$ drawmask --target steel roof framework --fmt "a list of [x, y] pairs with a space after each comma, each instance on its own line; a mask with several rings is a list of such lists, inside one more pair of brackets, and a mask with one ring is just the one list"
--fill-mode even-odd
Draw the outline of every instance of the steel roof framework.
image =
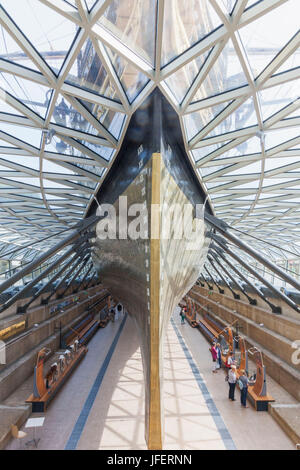
[[[30, 5], [46, 7], [67, 25], [74, 27], [74, 37], [59, 70], [51, 66], [51, 59], [42, 48], [35, 47], [22, 30], [22, 25], [14, 21], [14, 15], [6, 10], [8, 3], [16, 7], [24, 2], [0, 2], [0, 28], [13, 40], [21, 54], [8, 54], [3, 41], [0, 51], [0, 76], [11, 77], [13, 89], [18, 79], [33, 86], [40, 86], [52, 91], [44, 115], [22, 100], [9, 87], [2, 86], [0, 97], [2, 104], [0, 111], [0, 217], [3, 234], [2, 243], [8, 243], [6, 233], [13, 233], [19, 244], [28, 243], [28, 239], [38, 240], [42, 233], [53, 234], [83, 218], [116, 157], [132, 115], [157, 85], [179, 115], [187, 153], [200, 183], [208, 195], [215, 214], [232, 226], [243, 231], [285, 246], [297, 245], [299, 238], [300, 206], [300, 173], [299, 96], [281, 98], [280, 87], [291, 84], [299, 89], [300, 65], [289, 66], [292, 57], [299, 61], [300, 32], [293, 33], [259, 74], [255, 74], [248, 55], [257, 53], [247, 48], [243, 41], [243, 28], [265, 18], [281, 7], [292, 6], [299, 10], [299, 4], [293, 0], [272, 0], [227, 2], [208, 0], [204, 2], [207, 15], [215, 15], [217, 26], [166, 63], [162, 60], [167, 14], [174, 20], [176, 14], [180, 16], [181, 10], [171, 12], [165, 0], [157, 0], [155, 18], [148, 18], [148, 22], [155, 22], [154, 57], [152, 62], [144, 49], [137, 44], [131, 47], [126, 26], [121, 36], [117, 33], [118, 17], [113, 26], [108, 20], [109, 8], [120, 9], [126, 0], [97, 0], [89, 11], [91, 3], [80, 0], [70, 3], [63, 0], [30, 0]], [[89, 40], [94, 54], [98, 56], [113, 91], [110, 95], [73, 84], [72, 75], [79, 56]], [[225, 50], [239, 63], [240, 75], [247, 79], [242, 85], [221, 91], [211, 85], [217, 65]], [[124, 61], [145, 83], [132, 100], [116, 65], [118, 61]], [[72, 114], [78, 113], [85, 124], [84, 128], [57, 123], [54, 118], [58, 102], [63, 97]], [[252, 119], [250, 125], [226, 129], [226, 122], [237, 122], [238, 113], [245, 114], [251, 101]], [[275, 111], [265, 118], [262, 95], [275, 89], [269, 103], [280, 102]], [[179, 100], [173, 83], [178, 73], [186, 82], [184, 96]], [[130, 0], [135, 12], [146, 15], [149, 1], [145, 0]], [[188, 75], [201, 56], [205, 58], [191, 80]], [[131, 11], [126, 21], [139, 28]], [[61, 152], [51, 146], [51, 139], [62, 144]], [[101, 112], [106, 116], [113, 115], [112, 121], [101, 120]], [[40, 18], [43, 28], [47, 32], [47, 18]], [[28, 140], [24, 139], [20, 128], [28, 131]], [[263, 244], [255, 242], [261, 249]], [[37, 136], [38, 143], [31, 136]]]

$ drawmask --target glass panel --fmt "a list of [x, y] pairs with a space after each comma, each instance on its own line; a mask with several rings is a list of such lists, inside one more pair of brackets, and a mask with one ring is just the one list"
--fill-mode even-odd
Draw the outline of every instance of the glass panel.
[[138, 70], [130, 63], [113, 51], [108, 48], [106, 48], [113, 66], [119, 78], [123, 88], [127, 96], [131, 104], [149, 81], [148, 77]]
[[298, 0], [289, 0], [261, 17], [240, 29], [239, 32], [247, 54], [254, 75], [257, 76], [268, 64], [297, 31], [299, 27], [300, 3]]
[[[64, 0], [64, 2], [65, 2], [67, 6], [69, 6], [73, 7], [77, 9], [76, 2], [76, 0]], [[65, 10], [68, 11], [67, 7]], [[71, 9], [69, 9], [70, 11], [71, 13]]]
[[[114, 150], [109, 148], [93, 144], [93, 143], [86, 141], [82, 141], [82, 142], [86, 147], [90, 149], [94, 152], [105, 158], [108, 162], [112, 156], [114, 152]], [[97, 173], [101, 170], [102, 172], [102, 168], [97, 166], [96, 166], [93, 172], [99, 174]], [[86, 164], [85, 167], [86, 169]]]
[[300, 48], [299, 48], [276, 70], [276, 75], [282, 72], [287, 71], [294, 68], [299, 67], [300, 67]]
[[35, 147], [40, 148], [41, 138], [42, 133], [41, 130], [29, 127], [26, 127], [9, 124], [5, 123], [1, 123], [1, 130]]
[[[259, 182], [258, 180], [254, 180], [256, 181], [242, 183], [238, 185], [236, 185], [229, 189], [229, 187], [227, 191], [228, 198], [230, 199], [230, 191], [234, 193], [238, 192], [239, 189], [245, 190], [248, 189], [257, 189], [258, 187]], [[208, 188], [215, 188], [219, 186], [220, 184], [215, 181], [213, 182], [207, 182], [206, 184]], [[227, 183], [229, 182], [224, 182], [224, 184]], [[220, 196], [218, 193], [218, 197]]]
[[[34, 157], [15, 155], [9, 155], [1, 154], [1, 148], [0, 151], [0, 156], [1, 160], [5, 160], [8, 162], [13, 162], [35, 170], [39, 170], [39, 159], [38, 157]], [[1, 169], [2, 169], [6, 168], [0, 163], [1, 167]], [[9, 167], [5, 169], [9, 170]]]
[[162, 57], [162, 65], [166, 64], [186, 50], [221, 25], [221, 21], [208, 0], [203, 0], [200, 2], [197, 0], [189, 0], [188, 2], [180, 0], [172, 0], [172, 2], [165, 2], [165, 8], [163, 26]]
[[264, 0], [248, 0], [247, 4], [247, 8], [246, 6], [247, 10], [249, 7], [254, 5], [255, 4], [262, 2]]
[[125, 115], [121, 113], [115, 112], [101, 105], [91, 103], [84, 100], [79, 100], [99, 122], [100, 121], [103, 126], [117, 139], [119, 138], [120, 134], [124, 121]]
[[204, 63], [207, 56], [208, 56], [208, 52], [207, 52], [189, 63], [180, 69], [165, 80], [165, 82], [170, 89], [178, 103], [181, 103], [197, 75], [198, 75], [199, 71]]
[[94, 48], [90, 39], [85, 42], [85, 43], [72, 66], [67, 76], [66, 81], [79, 87], [84, 88], [93, 92], [114, 100], [120, 102], [115, 90], [100, 59]]
[[[260, 141], [257, 137], [253, 137], [229, 150], [218, 156], [209, 162], [209, 166], [213, 166], [213, 164], [220, 165], [219, 159], [220, 161], [221, 159], [223, 164], [226, 164], [226, 159], [238, 156], [241, 156], [241, 163], [245, 158], [247, 161], [247, 155], [261, 153], [261, 148]], [[211, 147], [206, 147], [193, 151], [197, 156], [201, 154], [206, 149], [216, 147], [214, 150], [218, 148], [217, 146], [209, 146]], [[226, 145], [227, 141], [220, 143], [219, 148], [223, 145]], [[205, 154], [202, 155], [205, 157]], [[208, 154], [211, 152], [207, 152]]]
[[[0, 146], [3, 147], [14, 147], [13, 145], [3, 140], [0, 140]], [[1, 152], [1, 148], [0, 150]]]
[[57, 13], [52, 9], [34, 0], [24, 0], [18, 3], [17, 9], [16, 4], [10, 0], [2, 0], [2, 5], [21, 30], [38, 51], [55, 73], [58, 73], [61, 66], [76, 35], [77, 27], [74, 23], [69, 21], [64, 17]]
[[257, 125], [257, 118], [252, 98], [249, 98], [237, 109], [225, 119], [211, 132], [206, 136], [211, 137], [215, 135], [223, 134], [227, 132], [231, 132], [240, 129], [254, 125]]
[[232, 11], [236, 2], [236, 0], [221, 0], [219, 3], [219, 5], [222, 10], [225, 14], [231, 14]]
[[248, 83], [231, 40], [225, 45], [225, 46], [205, 79], [202, 83], [194, 98], [194, 101], [202, 100], [207, 97], [213, 96], [226, 91], [238, 88]]
[[4, 59], [17, 64], [31, 69], [38, 70], [36, 66], [26, 54], [19, 46], [3, 27], [4, 26], [0, 25], [0, 58]]
[[219, 149], [224, 145], [225, 145], [230, 141], [226, 141], [219, 144], [210, 145], [196, 149], [191, 152], [195, 161], [197, 162], [201, 159], [218, 149]]
[[183, 116], [184, 123], [187, 136], [189, 140], [197, 134], [203, 128], [210, 122], [212, 121], [214, 117], [218, 115], [224, 109], [225, 109], [228, 103], [223, 103], [212, 107], [204, 108], [203, 110], [199, 111]]
[[70, 127], [70, 128], [91, 134], [97, 135], [99, 133], [63, 96], [59, 94], [53, 111], [52, 120], [57, 124], [66, 127]]
[[299, 108], [293, 112], [286, 117], [286, 118], [299, 117], [300, 115], [300, 110]]
[[247, 175], [256, 174], [260, 175], [261, 171], [261, 161], [257, 162], [251, 163], [248, 165], [243, 166], [245, 167], [239, 168], [235, 170], [233, 165], [233, 171], [226, 173], [226, 176], [230, 176]]
[[88, 10], [90, 11], [93, 8], [94, 4], [98, 1], [96, 0], [84, 0], [85, 3]]
[[47, 151], [61, 154], [65, 154], [70, 155], [72, 154], [70, 146], [69, 146], [58, 137], [55, 134], [54, 136], [50, 136], [49, 139], [46, 140], [45, 149]]
[[[283, 183], [287, 183], [291, 182], [295, 183], [296, 178], [293, 179], [291, 176], [291, 179], [286, 178], [282, 179], [281, 180], [280, 175], [278, 178], [266, 179], [264, 181], [263, 187], [269, 187], [275, 185], [280, 185]], [[293, 188], [292, 184], [291, 184], [288, 189], [292, 189]], [[295, 185], [294, 188], [297, 189], [297, 185]], [[300, 185], [300, 181], [299, 179], [299, 183]]]
[[[285, 157], [275, 158], [266, 158], [265, 163], [265, 170], [267, 171], [276, 169], [286, 165], [292, 164], [294, 163], [299, 164], [299, 168], [300, 167], [300, 163], [299, 156], [295, 157], [291, 157], [283, 158]], [[291, 169], [287, 171], [291, 172]], [[300, 170], [295, 170], [298, 171]]]
[[115, 36], [141, 57], [148, 61], [152, 65], [154, 65], [155, 55], [156, 12], [156, 0], [144, 0], [141, 2], [138, 0], [113, 0], [103, 15], [98, 22], [107, 29]]
[[[0, 72], [0, 87], [9, 92], [12, 96], [16, 98], [24, 104], [29, 108], [44, 118], [46, 114], [48, 106], [51, 96], [51, 89], [28, 80], [25, 80], [15, 75]], [[18, 114], [16, 110], [14, 114]]]
[[[289, 104], [293, 101], [298, 98], [299, 94], [300, 86], [300, 80], [295, 80], [283, 84], [260, 91], [259, 94], [263, 118], [265, 120], [269, 117], [277, 112]], [[297, 115], [299, 115], [299, 111], [298, 109]]]
[[[20, 116], [22, 116], [22, 114], [14, 108], [7, 104], [4, 99], [6, 97], [2, 94], [2, 90], [0, 90], [0, 112], [12, 114]], [[1, 72], [0, 74], [0, 83], [1, 81]]]
[[[289, 140], [299, 136], [299, 129], [290, 129], [287, 128], [283, 129], [279, 129], [265, 132], [265, 141], [266, 149], [269, 149]], [[297, 145], [294, 144], [291, 148], [297, 148]]]

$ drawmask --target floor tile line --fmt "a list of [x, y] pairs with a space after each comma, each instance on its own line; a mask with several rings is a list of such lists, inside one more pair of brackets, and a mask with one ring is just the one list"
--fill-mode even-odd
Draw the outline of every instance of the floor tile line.
[[202, 377], [197, 365], [193, 359], [191, 354], [182, 336], [177, 327], [173, 318], [171, 318], [171, 323], [176, 334], [183, 351], [188, 361], [198, 386], [201, 391], [206, 404], [211, 415], [215, 423], [227, 450], [236, 450], [236, 447], [228, 429], [225, 424], [215, 403]]
[[125, 324], [127, 317], [127, 313], [125, 315], [104, 360], [102, 364], [95, 380], [91, 388], [88, 396], [84, 404], [80, 414], [74, 426], [71, 434], [65, 447], [65, 450], [75, 450], [76, 448], [84, 428], [100, 387], [109, 364], [116, 347], [121, 334]]

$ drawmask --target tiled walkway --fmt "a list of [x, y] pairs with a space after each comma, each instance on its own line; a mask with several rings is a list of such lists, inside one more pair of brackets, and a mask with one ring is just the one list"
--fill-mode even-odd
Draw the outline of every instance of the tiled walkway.
[[[145, 449], [144, 430], [144, 403], [143, 392], [144, 386], [141, 356], [134, 324], [129, 316], [124, 323], [123, 317], [98, 332], [89, 344], [89, 351], [86, 357], [48, 409], [42, 430], [37, 432], [40, 439], [38, 449]], [[228, 448], [249, 449], [294, 449], [292, 444], [270, 415], [256, 412], [251, 408], [241, 409], [238, 400], [234, 403], [227, 401], [228, 385], [224, 382], [224, 373], [212, 374], [210, 356], [206, 340], [188, 325], [179, 325], [179, 316], [175, 313], [173, 323], [169, 325], [166, 337], [164, 352], [164, 400], [165, 432], [164, 449], [224, 449]], [[12, 441], [8, 448], [18, 448], [19, 444]], [[111, 346], [115, 338], [115, 349]], [[104, 373], [106, 362], [109, 366]]]
[[[198, 330], [192, 328], [187, 324], [178, 327], [185, 340], [186, 344], [196, 363], [210, 392], [215, 404], [219, 410], [226, 425], [235, 443], [237, 449], [242, 450], [248, 449], [253, 450], [265, 449], [266, 450], [292, 450], [296, 448], [291, 441], [282, 430], [269, 413], [265, 412], [256, 412], [253, 407], [249, 404], [249, 408], [245, 409], [240, 406], [240, 393], [238, 388], [235, 393], [236, 402], [231, 402], [228, 398], [228, 384], [224, 381], [225, 374], [223, 370], [218, 371], [216, 375], [212, 373], [212, 365], [211, 356], [209, 350], [209, 344], [204, 338]], [[273, 390], [280, 387], [272, 381]], [[281, 391], [283, 396], [289, 395]], [[280, 395], [280, 389], [277, 395]]]

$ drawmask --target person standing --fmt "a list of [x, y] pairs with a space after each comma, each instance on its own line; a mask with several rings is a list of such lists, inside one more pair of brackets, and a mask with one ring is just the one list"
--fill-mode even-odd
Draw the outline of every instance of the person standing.
[[228, 355], [226, 361], [225, 368], [226, 366], [226, 374], [225, 381], [228, 381], [228, 377], [229, 371], [230, 370], [232, 365], [234, 365], [234, 360], [233, 353], [231, 350]]
[[212, 372], [215, 373], [217, 373], [216, 367], [217, 363], [217, 354], [216, 343], [213, 343], [212, 348], [211, 346], [210, 351], [212, 356], [213, 364], [213, 368]]
[[248, 407], [246, 402], [248, 389], [249, 381], [246, 373], [243, 369], [241, 372], [241, 375], [238, 382], [241, 394], [241, 406], [245, 407], [243, 408], [248, 408]]
[[229, 371], [228, 375], [229, 393], [229, 398], [231, 401], [235, 401], [234, 395], [235, 391], [236, 384], [237, 380], [236, 371], [236, 366], [234, 365], [232, 365], [230, 370]]
[[112, 308], [110, 310], [110, 319], [113, 323], [115, 320], [115, 310], [116, 309]]
[[220, 369], [221, 369], [222, 365], [221, 349], [220, 344], [221, 343], [217, 343], [216, 345], [217, 355], [217, 368]]
[[181, 324], [185, 324], [185, 310], [183, 307], [180, 312], [181, 320]]

